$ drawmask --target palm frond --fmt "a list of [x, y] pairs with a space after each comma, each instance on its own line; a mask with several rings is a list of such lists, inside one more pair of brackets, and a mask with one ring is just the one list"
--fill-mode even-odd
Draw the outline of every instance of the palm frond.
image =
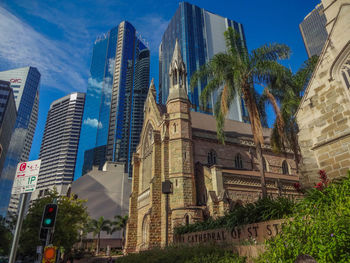
[[252, 63], [252, 66], [254, 66], [258, 63], [262, 61], [275, 61], [283, 59], [288, 59], [291, 53], [290, 49], [287, 45], [283, 44], [266, 44], [261, 47], [258, 48], [251, 51], [250, 59]]
[[305, 61], [298, 71], [297, 71], [293, 77], [294, 83], [294, 87], [298, 88], [297, 89], [296, 93], [297, 92], [301, 93], [305, 88], [311, 76], [318, 61], [318, 56], [314, 56]]

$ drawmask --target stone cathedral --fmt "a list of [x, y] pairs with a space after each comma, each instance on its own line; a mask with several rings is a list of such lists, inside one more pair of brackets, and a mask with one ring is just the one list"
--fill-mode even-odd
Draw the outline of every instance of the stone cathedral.
[[[225, 124], [226, 142], [224, 146], [218, 142], [216, 134], [216, 122], [214, 116], [191, 111], [191, 105], [187, 95], [186, 81], [187, 77], [186, 68], [182, 58], [179, 44], [176, 40], [175, 48], [169, 70], [170, 86], [169, 95], [166, 106], [156, 103], [156, 90], [152, 80], [144, 107], [144, 122], [139, 144], [133, 156], [132, 192], [129, 204], [129, 218], [126, 236], [126, 252], [133, 252], [166, 245], [166, 195], [162, 193], [162, 182], [169, 180], [172, 184], [172, 192], [169, 196], [168, 217], [168, 239], [171, 243], [173, 239], [173, 228], [178, 225], [192, 223], [210, 217], [222, 216], [227, 211], [234, 208], [237, 203], [242, 204], [252, 202], [258, 199], [261, 194], [260, 177], [258, 170], [258, 162], [255, 150], [250, 124], [227, 120]], [[288, 152], [278, 155], [273, 153], [269, 144], [270, 129], [264, 129], [265, 145], [263, 149], [266, 181], [269, 195], [274, 196], [284, 195], [293, 197], [298, 195], [293, 186], [299, 180], [292, 154]]]

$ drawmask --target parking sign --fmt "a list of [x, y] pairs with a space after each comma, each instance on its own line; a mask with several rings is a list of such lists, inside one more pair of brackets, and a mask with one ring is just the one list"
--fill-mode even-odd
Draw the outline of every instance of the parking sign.
[[16, 175], [14, 183], [12, 190], [12, 194], [16, 194], [32, 192], [36, 189], [37, 182], [40, 168], [41, 160], [33, 160], [35, 161], [25, 162], [19, 163], [17, 167]]

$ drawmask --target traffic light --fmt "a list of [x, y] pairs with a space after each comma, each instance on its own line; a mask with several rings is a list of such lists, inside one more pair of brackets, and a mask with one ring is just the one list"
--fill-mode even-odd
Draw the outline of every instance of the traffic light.
[[46, 246], [44, 249], [43, 257], [42, 262], [43, 263], [55, 263], [56, 259], [56, 252], [57, 248], [54, 246]]
[[39, 239], [45, 241], [46, 241], [48, 233], [48, 229], [46, 228], [40, 228]]
[[53, 228], [55, 224], [56, 217], [58, 208], [57, 204], [47, 204], [44, 210], [41, 226], [43, 228]]

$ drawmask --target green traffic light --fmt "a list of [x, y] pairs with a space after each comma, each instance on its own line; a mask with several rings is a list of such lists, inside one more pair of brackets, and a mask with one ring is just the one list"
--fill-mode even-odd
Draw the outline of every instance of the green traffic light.
[[51, 219], [47, 218], [44, 220], [44, 224], [46, 225], [50, 225], [52, 221]]

